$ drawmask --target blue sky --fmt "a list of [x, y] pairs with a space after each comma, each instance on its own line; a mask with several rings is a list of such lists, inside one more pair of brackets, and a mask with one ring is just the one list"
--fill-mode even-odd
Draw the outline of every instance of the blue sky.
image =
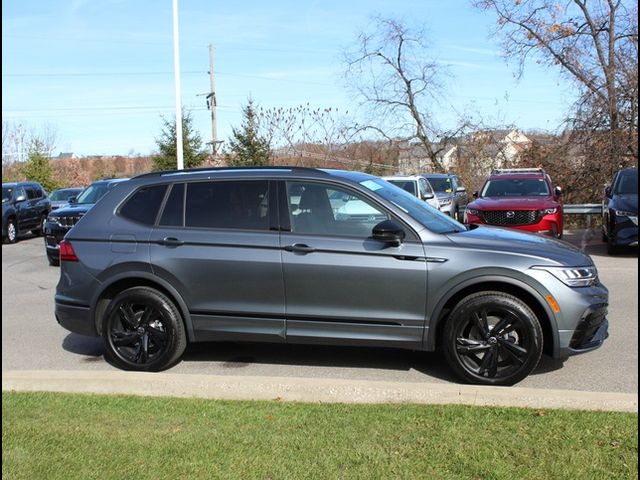
[[[249, 97], [264, 108], [306, 105], [354, 111], [355, 107], [342, 82], [342, 52], [354, 43], [358, 33], [371, 26], [372, 16], [392, 17], [425, 29], [433, 47], [432, 56], [448, 67], [447, 97], [439, 117], [445, 125], [451, 118], [450, 111], [467, 109], [527, 129], [556, 130], [572, 98], [571, 88], [555, 70], [544, 70], [531, 61], [520, 80], [515, 79], [516, 64], [502, 60], [497, 38], [491, 38], [495, 17], [472, 8], [468, 0], [364, 1], [290, 1], [286, 0], [222, 2], [202, 0], [179, 0], [182, 105], [192, 112], [195, 126], [206, 142], [211, 140], [211, 125], [203, 94], [209, 90], [208, 45], [214, 44], [219, 138], [224, 140], [241, 121], [241, 109]], [[38, 131], [47, 123], [57, 131], [57, 151], [70, 151], [80, 155], [103, 154], [153, 153], [162, 125], [162, 116], [173, 118], [175, 107], [171, 0], [25, 0], [2, 2], [2, 119], [24, 124]]]

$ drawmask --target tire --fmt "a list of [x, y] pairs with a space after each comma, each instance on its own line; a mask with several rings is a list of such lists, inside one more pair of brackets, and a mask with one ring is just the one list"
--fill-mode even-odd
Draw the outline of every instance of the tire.
[[17, 239], [18, 232], [17, 231], [17, 226], [14, 219], [12, 218], [7, 221], [7, 234], [5, 240], [6, 242], [11, 244], [16, 243]]
[[620, 252], [620, 248], [618, 246], [614, 245], [612, 240], [610, 237], [607, 241], [607, 251], [608, 255], [616, 255]]
[[557, 226], [553, 226], [552, 229], [552, 233], [553, 237], [558, 239], [562, 239], [563, 235], [563, 231], [561, 229], [559, 232]]
[[533, 371], [539, 362], [543, 348], [543, 339], [541, 326], [533, 311], [523, 302], [516, 297], [502, 292], [488, 291], [470, 295], [461, 300], [454, 308], [445, 325], [443, 333], [443, 350], [448, 363], [456, 375], [463, 381], [477, 385], [509, 386], [521, 381]]
[[56, 258], [51, 256], [47, 254], [47, 256], [48, 262], [50, 266], [60, 266], [60, 262], [59, 258]]
[[110, 303], [103, 318], [102, 335], [105, 348], [105, 358], [120, 369], [153, 372], [162, 371], [174, 365], [182, 356], [187, 344], [184, 324], [180, 312], [169, 298], [155, 289], [147, 287], [133, 287], [119, 293]]
[[32, 230], [32, 233], [37, 236], [42, 236], [44, 233], [44, 225], [46, 221], [47, 217], [46, 215], [42, 215], [40, 218], [39, 223], [40, 226], [37, 228]]

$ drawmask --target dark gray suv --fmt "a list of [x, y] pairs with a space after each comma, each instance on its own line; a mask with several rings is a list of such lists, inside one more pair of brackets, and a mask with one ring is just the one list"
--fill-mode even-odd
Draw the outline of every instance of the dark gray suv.
[[165, 370], [179, 360], [188, 342], [238, 340], [309, 344], [384, 346], [427, 351], [442, 349], [453, 371], [464, 381], [490, 385], [511, 385], [525, 378], [536, 366], [543, 351], [558, 358], [599, 348], [607, 336], [608, 290], [600, 283], [591, 257], [563, 242], [512, 230], [463, 225], [401, 189], [377, 177], [355, 172], [285, 167], [205, 169], [146, 174], [116, 185], [82, 218], [60, 244], [61, 273], [55, 296], [55, 317], [64, 328], [85, 335], [103, 336], [107, 360], [123, 369], [150, 371]]

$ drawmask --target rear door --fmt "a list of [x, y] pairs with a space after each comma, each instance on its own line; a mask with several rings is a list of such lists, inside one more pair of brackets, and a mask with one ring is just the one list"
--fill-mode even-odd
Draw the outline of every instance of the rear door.
[[275, 219], [272, 203], [272, 182], [264, 180], [217, 180], [174, 184], [150, 240], [150, 258], [154, 273], [166, 279], [178, 288], [189, 309], [196, 340], [227, 340], [236, 339], [284, 341], [284, 290], [278, 232], [273, 226]]
[[294, 343], [354, 344], [391, 345], [410, 348], [420, 347], [425, 320], [426, 268], [423, 246], [407, 228], [408, 239], [399, 247], [393, 247], [370, 238], [372, 229], [377, 223], [393, 217], [383, 208], [361, 193], [344, 186], [312, 181], [291, 181], [279, 183], [282, 227], [281, 242], [285, 288], [287, 327], [287, 341]]

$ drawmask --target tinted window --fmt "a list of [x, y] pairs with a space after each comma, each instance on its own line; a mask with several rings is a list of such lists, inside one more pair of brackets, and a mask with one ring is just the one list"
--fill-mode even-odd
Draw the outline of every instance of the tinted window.
[[34, 199], [38, 198], [37, 194], [34, 188], [32, 187], [27, 187], [25, 188], [28, 198], [30, 199]]
[[205, 182], [191, 183], [187, 185], [186, 214], [185, 225], [189, 227], [198, 227], [269, 230], [268, 193], [268, 181], [218, 181], [216, 182]]
[[452, 193], [454, 190], [451, 179], [447, 177], [433, 177], [428, 179], [431, 185], [435, 191], [440, 192]]
[[614, 190], [615, 193], [624, 195], [627, 194], [638, 194], [638, 174], [637, 170], [627, 170], [620, 172]]
[[390, 184], [391, 183], [401, 188], [411, 194], [417, 196], [416, 187], [416, 183], [412, 180], [388, 180]]
[[77, 204], [93, 204], [97, 202], [100, 198], [106, 194], [109, 188], [108, 183], [94, 183], [85, 189], [77, 198]]
[[529, 178], [527, 179], [501, 179], [489, 180], [485, 185], [481, 194], [482, 197], [524, 196], [548, 196], [550, 193], [547, 183], [543, 178]]
[[145, 224], [150, 225], [154, 224], [162, 201], [164, 197], [167, 185], [160, 185], [141, 188], [120, 208], [120, 215], [131, 220]]
[[162, 215], [159, 224], [166, 226], [183, 226], [184, 198], [184, 184], [174, 184], [171, 190]]
[[50, 200], [55, 201], [65, 201], [81, 192], [81, 190], [65, 189], [61, 190], [57, 190], [51, 193]]
[[287, 188], [292, 232], [297, 233], [343, 236], [351, 236], [365, 238], [371, 236], [373, 227], [381, 221], [388, 219], [387, 215], [375, 207], [367, 200], [358, 194], [338, 187], [314, 183], [292, 182], [287, 182]]

